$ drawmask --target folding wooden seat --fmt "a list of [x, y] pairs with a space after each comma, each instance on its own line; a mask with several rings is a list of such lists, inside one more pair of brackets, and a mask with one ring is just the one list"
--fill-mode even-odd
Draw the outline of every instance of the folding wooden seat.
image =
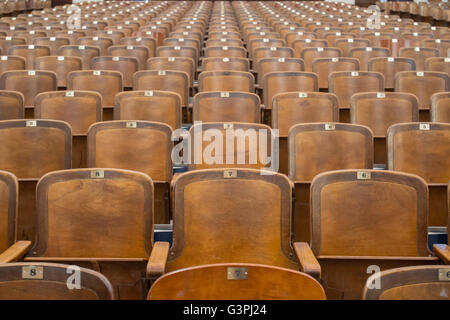
[[73, 56], [81, 58], [82, 62], [82, 70], [90, 70], [91, 60], [95, 57], [100, 56], [100, 48], [95, 46], [75, 45], [70, 45], [68, 46], [64, 46], [59, 49], [58, 55], [68, 57]]
[[[84, 268], [62, 264], [48, 263], [9, 263], [0, 266], [0, 300], [112, 300], [116, 298], [112, 287], [108, 279], [98, 272]], [[73, 272], [77, 272], [80, 278], [80, 288], [76, 288], [70, 289], [68, 285]]]
[[350, 38], [346, 39], [336, 39], [335, 42], [335, 47], [336, 47], [342, 50], [342, 56], [346, 57], [350, 57], [350, 50], [356, 48], [363, 48], [370, 47], [370, 42], [368, 39], [356, 38]]
[[173, 38], [169, 37], [164, 39], [163, 44], [165, 46], [173, 47], [178, 46], [182, 46], [193, 47], [197, 49], [197, 56], [199, 56], [199, 52], [201, 48], [201, 44], [199, 40], [198, 39], [178, 38]]
[[[188, 164], [188, 169], [192, 170], [222, 168], [244, 168], [263, 169], [277, 171], [278, 161], [278, 154], [276, 149], [272, 148], [274, 137], [270, 127], [264, 124], [237, 122], [208, 122], [194, 124], [189, 131], [190, 137], [189, 144], [191, 157]], [[215, 137], [214, 142], [210, 143], [213, 136]]]
[[198, 59], [199, 53], [195, 47], [183, 46], [159, 46], [161, 47], [157, 47], [156, 54], [157, 57], [187, 57], [193, 59], [196, 66], [198, 63]]
[[0, 56], [0, 76], [3, 72], [11, 70], [24, 70], [25, 68], [26, 63], [25, 58], [18, 56]]
[[147, 300], [276, 300], [280, 299], [307, 300], [326, 300], [324, 291], [319, 282], [307, 274], [292, 270], [267, 265], [251, 264], [224, 263], [198, 266], [188, 268], [166, 274], [157, 280], [151, 288]]
[[234, 57], [247, 58], [247, 51], [245, 48], [241, 47], [218, 46], [217, 46], [213, 46], [215, 47], [206, 47], [204, 51], [204, 57], [227, 57], [229, 58]]
[[382, 42], [384, 41], [388, 41], [396, 37], [393, 33], [384, 32], [372, 31], [366, 31], [362, 36], [362, 38], [367, 39], [370, 41], [370, 46], [373, 47], [381, 47]]
[[272, 106], [272, 99], [277, 93], [286, 92], [307, 92], [318, 91], [318, 79], [316, 74], [308, 72], [291, 71], [287, 72], [280, 71], [282, 72], [270, 72], [266, 74], [263, 79], [263, 96], [264, 112], [266, 123], [271, 123], [270, 116]]
[[292, 126], [289, 131], [288, 141], [289, 155], [289, 177], [295, 184], [295, 199], [293, 219], [293, 229], [294, 241], [300, 241], [309, 242], [311, 238], [310, 223], [310, 210], [309, 206], [311, 182], [315, 176], [323, 172], [340, 169], [373, 169], [373, 138], [371, 130], [365, 126], [339, 123], [303, 123]]
[[138, 71], [139, 67], [139, 63], [137, 59], [132, 57], [114, 56], [99, 56], [91, 59], [91, 70], [104, 70], [117, 71], [121, 73], [122, 75], [123, 86], [126, 88], [133, 88], [133, 79], [134, 73]]
[[65, 45], [69, 45], [71, 41], [67, 38], [46, 37], [41, 37], [43, 38], [36, 38], [33, 40], [33, 44], [37, 46], [46, 46], [50, 48], [50, 55], [56, 56], [58, 53], [59, 48]]
[[48, 172], [63, 169], [67, 169], [71, 167], [71, 130], [69, 125], [64, 122], [51, 120], [8, 120], [6, 121], [0, 121], [0, 169], [8, 171], [16, 175], [19, 180], [19, 207], [17, 225], [17, 239], [27, 240], [31, 240], [35, 239], [35, 191], [37, 182], [39, 178]]
[[387, 131], [390, 126], [397, 123], [411, 122], [415, 122], [419, 121], [419, 116], [418, 101], [415, 95], [409, 93], [387, 92], [369, 92], [365, 93], [357, 93], [352, 96], [350, 101], [351, 107], [350, 113], [351, 123], [368, 126], [373, 132], [374, 138], [374, 160], [375, 164], [387, 165], [387, 148], [386, 141]]
[[427, 191], [425, 183], [420, 177], [404, 173], [375, 170], [358, 170], [352, 169], [327, 172], [314, 177], [311, 187], [311, 223], [312, 237], [311, 248], [320, 263], [323, 284], [328, 299], [360, 299], [369, 273], [393, 268], [416, 265], [437, 264], [437, 258], [431, 255], [427, 245]]
[[[174, 32], [170, 33], [170, 37], [178, 38], [195, 39], [199, 41], [200, 41], [202, 47], [203, 45], [204, 37], [203, 33], [197, 32], [190, 32], [184, 31], [182, 32]], [[208, 39], [212, 39], [212, 33], [210, 33]], [[229, 38], [226, 36], [224, 36], [224, 38]]]
[[[168, 258], [167, 265], [152, 269], [152, 275], [159, 276], [166, 272], [204, 264], [227, 263], [249, 263], [264, 264], [292, 269], [297, 269], [316, 277], [321, 275], [314, 267], [318, 264], [310, 264], [308, 258], [313, 258], [307, 246], [298, 244], [290, 245], [290, 222], [291, 217], [292, 185], [286, 176], [276, 173], [269, 175], [261, 174], [260, 170], [231, 168], [231, 169], [198, 170], [182, 174], [173, 182], [174, 206], [174, 242], [169, 254], [168, 246], [164, 256]], [[201, 246], [204, 241], [208, 241], [208, 247]], [[201, 222], [202, 228], [195, 228]], [[245, 239], [252, 239], [251, 244]], [[214, 230], [213, 237], [210, 230]], [[217, 203], [221, 204], [218, 208]]]
[[14, 70], [10, 71], [7, 71], [2, 74], [0, 78], [0, 90], [7, 90], [16, 91], [22, 93], [24, 97], [25, 115], [26, 118], [33, 118], [34, 98], [37, 94], [47, 91], [52, 91], [56, 90], [56, 73], [49, 71], [21, 70]]
[[95, 46], [99, 48], [100, 50], [100, 56], [105, 56], [107, 53], [107, 49], [114, 44], [112, 38], [102, 37], [91, 37], [87, 36], [89, 37], [81, 37], [77, 39], [77, 44], [78, 46], [82, 45], [87, 46]]
[[318, 35], [316, 33], [312, 32], [300, 31], [296, 31], [298, 32], [294, 32], [288, 33], [285, 37], [287, 46], [293, 48], [293, 45], [294, 41], [304, 39], [319, 39]]
[[304, 71], [305, 66], [303, 60], [298, 58], [272, 57], [267, 58], [263, 58], [259, 59], [256, 66], [257, 74], [257, 83], [261, 84], [265, 74], [276, 71]]
[[78, 38], [87, 36], [86, 35], [86, 33], [80, 30], [62, 30], [64, 31], [59, 31], [55, 32], [54, 36], [57, 37], [61, 37], [68, 38], [70, 42], [70, 45], [75, 45], [78, 39]]
[[326, 40], [329, 45], [329, 46], [333, 47], [337, 47], [336, 46], [335, 42], [340, 39], [353, 39], [354, 37], [353, 35], [349, 33], [334, 32], [324, 33], [323, 39]]
[[249, 65], [249, 61], [247, 58], [235, 57], [212, 57], [208, 58], [202, 58], [202, 71], [216, 71], [220, 70], [231, 71], [236, 71], [249, 72], [250, 68]]
[[126, 36], [125, 32], [118, 30], [100, 30], [93, 32], [93, 34], [94, 37], [105, 38], [109, 38], [111, 39], [113, 44], [111, 45], [117, 45], [121, 42], [119, 41]]
[[444, 72], [448, 74], [450, 74], [450, 58], [440, 57], [433, 57], [425, 60], [425, 71], [433, 71]]
[[42, 70], [53, 71], [56, 75], [57, 83], [57, 87], [66, 87], [66, 79], [69, 72], [80, 70], [82, 69], [82, 62], [81, 58], [72, 56], [64, 57], [66, 56], [45, 56], [41, 57], [37, 57], [34, 62], [34, 66], [36, 70]]
[[417, 47], [413, 48], [401, 48], [399, 52], [399, 56], [414, 59], [414, 60], [416, 64], [416, 70], [420, 71], [424, 71], [425, 69], [425, 63], [426, 59], [433, 57], [439, 57], [439, 50], [435, 48], [424, 48]]
[[361, 92], [384, 92], [384, 78], [382, 74], [377, 72], [343, 71], [333, 72], [329, 75], [328, 83], [329, 92], [336, 94], [339, 101], [340, 117], [339, 115], [340, 122], [350, 123], [350, 99], [353, 94]]
[[247, 43], [247, 47], [249, 51], [249, 57], [252, 58], [253, 56], [253, 51], [257, 48], [269, 48], [282, 47], [286, 47], [285, 41], [281, 39], [261, 38], [258, 38], [250, 40]]
[[[359, 63], [358, 59], [353, 58], [341, 57], [330, 57], [326, 58], [317, 58], [313, 60], [312, 65], [312, 71], [318, 75], [319, 89], [328, 89], [328, 79], [329, 75], [333, 72], [340, 71], [359, 71]], [[328, 47], [323, 49], [329, 49]]]
[[144, 70], [146, 65], [146, 61], [147, 61], [150, 55], [149, 49], [145, 46], [123, 45], [116, 45], [108, 48], [107, 56], [114, 56], [129, 57], [137, 59], [138, 63], [138, 70]]
[[385, 88], [390, 90], [394, 88], [395, 82], [395, 76], [397, 72], [406, 71], [416, 71], [416, 64], [413, 58], [388, 57], [376, 57], [368, 60], [368, 71], [374, 71], [383, 74], [385, 81]]
[[199, 92], [214, 91], [231, 91], [250, 92], [254, 92], [254, 77], [251, 73], [247, 72], [235, 71], [205, 71], [200, 73], [198, 81], [199, 85]]
[[236, 122], [261, 123], [260, 98], [254, 93], [231, 91], [232, 92], [224, 91], [212, 91], [210, 92], [201, 92], [195, 95], [193, 99], [193, 121], [212, 122]]
[[390, 56], [390, 52], [388, 48], [377, 48], [368, 47], [364, 48], [354, 48], [350, 50], [349, 55], [350, 57], [359, 59], [360, 65], [360, 70], [365, 71], [369, 70], [368, 69], [368, 63], [371, 58], [382, 57], [388, 57]]
[[16, 91], [0, 90], [0, 120], [24, 119], [24, 97], [22, 93]]
[[43, 37], [47, 37], [47, 33], [43, 31], [38, 31], [30, 30], [24, 31], [17, 31], [13, 32], [12, 36], [15, 37], [19, 38], [23, 38], [25, 39], [27, 44], [32, 44], [35, 38]]
[[87, 158], [86, 154], [87, 148], [87, 135], [89, 127], [93, 123], [102, 121], [102, 99], [99, 93], [92, 91], [54, 91], [52, 92], [45, 92], [36, 96], [35, 101], [35, 118], [40, 119], [51, 119], [64, 121], [70, 124], [72, 129], [72, 168], [85, 168], [87, 165]]
[[450, 39], [427, 39], [422, 41], [422, 46], [425, 47], [435, 48], [439, 50], [439, 56], [443, 57], [447, 57], [447, 52], [450, 47]]
[[187, 107], [189, 103], [189, 75], [185, 72], [181, 71], [159, 70], [148, 70], [136, 72], [134, 76], [133, 87], [134, 90], [155, 90], [168, 91], [177, 93], [181, 96], [182, 100], [182, 107]]
[[292, 46], [294, 50], [294, 56], [300, 58], [300, 54], [302, 49], [310, 47], [317, 48], [319, 47], [322, 48], [328, 47], [328, 43], [326, 40], [322, 39], [298, 39], [300, 40], [295, 40], [292, 44]]
[[303, 48], [300, 52], [300, 58], [304, 61], [305, 65], [305, 71], [311, 72], [312, 70], [312, 64], [315, 59], [324, 58], [337, 58], [342, 56], [342, 51], [338, 48], [332, 47], [334, 48], [330, 47], [320, 48], [322, 47], [313, 48], [305, 47], [307, 48]]
[[80, 71], [74, 71], [69, 73], [67, 77], [67, 90], [74, 91], [74, 90], [97, 91], [102, 97], [103, 120], [105, 121], [114, 119], [113, 118], [114, 99], [116, 94], [123, 91], [122, 75], [119, 71], [93, 70], [84, 70]]
[[75, 263], [81, 267], [100, 270], [111, 282], [116, 297], [122, 299], [141, 299], [149, 292], [146, 283], [146, 266], [148, 262], [163, 263], [157, 258], [161, 248], [168, 247], [168, 243], [153, 243], [153, 236], [153, 182], [146, 174], [134, 171], [115, 169], [76, 169], [58, 171], [47, 174], [39, 182], [37, 189], [37, 221], [41, 221], [37, 230], [36, 241], [24, 261], [34, 263], [40, 261], [50, 262], [55, 261], [71, 264]]
[[0, 213], [0, 264], [10, 263], [21, 259], [31, 245], [31, 241], [16, 241], [16, 227], [18, 208], [18, 202], [19, 190], [18, 181], [15, 175], [6, 171], [0, 171], [0, 206], [2, 209]]
[[344, 32], [344, 29], [342, 28], [337, 27], [321, 26], [323, 27], [319, 27], [312, 30], [313, 32], [317, 33], [317, 34], [320, 39], [324, 39], [324, 36], [328, 33], [334, 32], [335, 33], [342, 32], [340, 33]]
[[158, 70], [165, 71], [163, 70], [178, 71], [182, 71], [188, 74], [189, 82], [189, 87], [192, 88], [194, 87], [194, 83], [196, 67], [195, 61], [191, 58], [187, 57], [154, 57], [147, 60], [146, 65], [146, 70]]
[[218, 38], [220, 39], [210, 39], [205, 42], [205, 47], [218, 46], [225, 46], [238, 47], [242, 47], [244, 46], [242, 40], [236, 39]]
[[422, 45], [423, 40], [430, 39], [434, 38], [432, 37], [434, 36], [430, 33], [422, 33], [415, 32], [411, 33], [406, 33], [401, 35], [401, 37], [405, 42], [405, 47], [409, 48], [412, 47], [421, 47]]
[[49, 56], [50, 54], [50, 48], [47, 46], [24, 45], [19, 45], [11, 47], [10, 47], [8, 51], [8, 55], [20, 56], [26, 59], [26, 68], [28, 69], [32, 69], [34, 65], [34, 60], [38, 57], [45, 56]]
[[148, 48], [149, 52], [149, 57], [154, 57], [156, 53], [156, 40], [152, 38], [148, 37], [125, 37], [120, 39], [120, 43], [121, 45], [132, 46], [144, 46]]
[[288, 153], [288, 133], [290, 128], [296, 124], [300, 123], [319, 122], [338, 122], [338, 102], [337, 97], [333, 94], [314, 92], [282, 92], [273, 96], [271, 127], [278, 130], [279, 140], [279, 168], [278, 172], [288, 174], [288, 164], [289, 160]]
[[431, 96], [435, 93], [441, 92], [450, 91], [450, 79], [447, 73], [439, 72], [434, 72], [428, 71], [424, 72], [420, 71], [415, 72], [413, 71], [404, 71], [396, 74], [395, 79], [395, 92], [408, 92], [416, 95], [419, 101], [419, 117], [420, 121], [429, 121], [429, 112], [431, 100]]
[[153, 90], [155, 91], [136, 91], [124, 92], [117, 94], [115, 98], [114, 119], [117, 120], [139, 120], [160, 122], [169, 125], [173, 130], [181, 128], [182, 122], [182, 109], [181, 111], [182, 100], [181, 96], [175, 92], [161, 91]]
[[442, 123], [404, 123], [394, 125], [389, 128], [387, 136], [388, 140], [388, 169], [416, 174], [422, 177], [428, 185], [429, 189], [429, 210], [428, 225], [433, 226], [446, 226], [448, 221], [447, 194], [447, 186], [450, 176], [450, 161], [448, 155], [450, 151], [450, 124]]
[[437, 93], [431, 96], [431, 104], [430, 117], [432, 122], [439, 122], [450, 123], [450, 95], [447, 91], [446, 93]]
[[7, 55], [10, 48], [17, 45], [25, 45], [26, 43], [26, 39], [22, 38], [6, 36], [7, 37], [0, 37], [0, 47], [2, 54]]
[[[379, 274], [372, 275], [368, 280], [364, 288], [363, 297], [364, 300], [448, 300], [448, 292], [450, 289], [450, 282], [446, 281], [448, 272], [450, 272], [450, 269], [443, 266], [410, 266], [412, 267], [395, 268], [383, 271]], [[375, 287], [374, 283], [379, 283], [380, 287]]]
[[154, 184], [154, 203], [155, 207], [154, 216], [154, 222], [161, 224], [168, 224], [170, 219], [169, 208], [169, 185], [172, 178], [172, 165], [171, 154], [173, 147], [173, 143], [171, 140], [172, 130], [170, 126], [166, 124], [158, 122], [142, 121], [112, 121], [97, 123], [90, 127], [88, 137], [88, 167], [94, 168], [99, 167], [124, 169], [142, 172], [153, 178], [152, 179]]

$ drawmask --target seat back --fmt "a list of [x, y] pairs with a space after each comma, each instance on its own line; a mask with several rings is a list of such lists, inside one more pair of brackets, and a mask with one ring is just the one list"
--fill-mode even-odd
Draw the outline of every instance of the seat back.
[[366, 93], [356, 93], [351, 98], [351, 122], [357, 124], [365, 125], [373, 131], [374, 137], [386, 137], [388, 128], [392, 125], [397, 123], [412, 122], [419, 121], [418, 99], [413, 94], [392, 92], [368, 92]]
[[351, 96], [355, 93], [362, 92], [384, 92], [384, 78], [381, 73], [375, 72], [342, 71], [340, 72], [334, 72], [329, 75], [329, 91], [337, 95], [339, 100], [340, 107], [349, 108]]
[[187, 106], [189, 98], [189, 75], [185, 72], [181, 71], [159, 70], [148, 70], [136, 72], [134, 76], [133, 87], [134, 90], [157, 90], [174, 92], [178, 94], [182, 97], [182, 106]]
[[199, 92], [216, 91], [233, 91], [250, 92], [254, 92], [254, 77], [251, 73], [247, 72], [233, 71], [205, 71], [200, 73], [198, 81], [199, 83]]
[[148, 295], [147, 300], [222, 300], [274, 300], [278, 299], [309, 300], [326, 300], [325, 292], [319, 282], [307, 274], [292, 270], [267, 265], [245, 264], [226, 264], [203, 265], [172, 272], [161, 277], [153, 285]]
[[24, 97], [21, 93], [16, 91], [0, 90], [0, 120], [20, 119], [24, 118]]
[[173, 143], [171, 140], [172, 131], [169, 125], [157, 122], [143, 121], [110, 121], [93, 124], [90, 128], [88, 135], [88, 157], [87, 161], [88, 167], [95, 168], [114, 168], [132, 170], [142, 172], [151, 177], [154, 182], [159, 181], [170, 182], [172, 177], [172, 167], [171, 154], [173, 147]]
[[390, 51], [388, 48], [372, 47], [368, 47], [364, 48], [354, 48], [350, 50], [349, 55], [350, 57], [358, 59], [360, 63], [360, 70], [363, 71], [368, 71], [368, 63], [370, 59], [380, 57], [389, 57], [390, 55]]
[[113, 106], [115, 95], [123, 90], [122, 78], [122, 74], [117, 71], [84, 70], [82, 71], [74, 71], [69, 73], [67, 77], [67, 90], [78, 90], [97, 91], [102, 97], [102, 106]]
[[91, 70], [104, 70], [117, 71], [121, 73], [122, 75], [123, 86], [126, 88], [132, 88], [133, 84], [133, 79], [134, 73], [138, 71], [139, 67], [139, 63], [137, 59], [132, 57], [112, 56], [99, 56], [91, 59]]
[[430, 117], [432, 122], [439, 122], [450, 123], [450, 94], [448, 93], [437, 93], [432, 96], [431, 101], [431, 113]]
[[431, 97], [434, 93], [450, 91], [450, 78], [448, 74], [441, 72], [433, 72], [429, 71], [425, 72], [421, 71], [413, 72], [415, 71], [404, 71], [396, 74], [395, 79], [395, 91], [411, 93], [416, 95], [419, 101], [419, 109], [430, 109]]
[[307, 123], [294, 125], [290, 130], [288, 139], [289, 149], [289, 179], [301, 182], [310, 182], [318, 174], [327, 171], [342, 169], [369, 169], [373, 168], [373, 136], [371, 130], [365, 126], [339, 123]]
[[402, 57], [414, 59], [414, 60], [416, 64], [416, 70], [420, 71], [424, 71], [425, 69], [425, 63], [426, 59], [433, 57], [439, 57], [439, 50], [434, 48], [408, 47], [410, 48], [401, 48], [399, 52], [399, 56]]
[[3, 73], [0, 78], [0, 90], [6, 90], [17, 91], [23, 94], [24, 98], [24, 106], [33, 106], [35, 96], [41, 92], [52, 91], [56, 91], [56, 73], [49, 71], [21, 70], [19, 71], [8, 71]]
[[61, 56], [73, 56], [81, 58], [82, 62], [82, 70], [90, 70], [91, 60], [95, 57], [100, 56], [100, 48], [95, 46], [77, 45], [70, 45], [68, 46], [64, 46], [60, 47], [58, 54]]
[[149, 57], [154, 57], [156, 53], [156, 40], [152, 38], [148, 37], [124, 37], [126, 38], [121, 38], [120, 43], [124, 45], [140, 46], [144, 46], [148, 48], [149, 50]]
[[274, 58], [262, 58], [258, 60], [256, 68], [257, 72], [257, 83], [261, 85], [265, 74], [270, 72], [281, 71], [304, 71], [305, 66], [303, 60], [298, 58], [292, 58], [276, 57]]
[[416, 64], [414, 60], [410, 58], [390, 57], [376, 57], [368, 60], [368, 71], [374, 71], [383, 74], [385, 81], [385, 89], [394, 89], [395, 76], [397, 72], [406, 71], [412, 71], [416, 70]]
[[18, 199], [19, 191], [18, 182], [16, 176], [9, 172], [5, 171], [0, 171], [0, 254], [2, 253], [15, 242], [16, 222], [18, 211]]
[[448, 74], [450, 74], [450, 58], [446, 57], [432, 57], [425, 60], [425, 70], [428, 71], [433, 71], [444, 72]]
[[6, 55], [0, 57], [0, 74], [1, 74], [6, 71], [13, 70], [24, 70], [26, 67], [26, 62], [24, 58], [19, 56], [6, 56]]
[[189, 78], [189, 87], [193, 87], [195, 76], [196, 66], [195, 62], [192, 58], [186, 57], [154, 57], [146, 60], [146, 70], [158, 70], [162, 71], [166, 70], [173, 71], [181, 71], [187, 73]]
[[287, 72], [270, 72], [266, 74], [263, 79], [263, 101], [265, 108], [270, 109], [272, 108], [272, 100], [274, 96], [278, 93], [285, 92], [307, 92], [318, 91], [318, 78], [316, 74], [308, 72], [296, 72], [291, 71]]
[[209, 92], [201, 92], [195, 95], [193, 99], [193, 121], [214, 122], [237, 122], [260, 123], [261, 121], [260, 106], [260, 97], [253, 93], [233, 91], [211, 91]]
[[141, 45], [116, 45], [108, 48], [108, 56], [114, 56], [129, 57], [137, 59], [138, 63], [138, 70], [141, 70], [145, 69], [146, 62], [150, 55], [150, 51], [147, 46]]
[[100, 50], [100, 55], [104, 57], [107, 53], [107, 49], [114, 44], [113, 39], [106, 37], [81, 37], [77, 39], [77, 43], [78, 45], [91, 46], [95, 46], [99, 48]]
[[316, 257], [334, 257], [338, 258], [343, 256], [360, 257], [427, 257], [430, 253], [427, 246], [427, 218], [428, 198], [427, 187], [424, 180], [417, 176], [405, 173], [375, 170], [340, 170], [322, 173], [314, 178], [311, 187], [311, 219], [312, 240], [311, 247]]
[[339, 117], [338, 102], [337, 98], [334, 94], [314, 92], [284, 92], [276, 94], [273, 98], [272, 121], [272, 129], [279, 129], [279, 137], [287, 137], [290, 129], [296, 124], [314, 122], [338, 122]]
[[26, 59], [26, 68], [31, 70], [34, 66], [34, 61], [37, 57], [44, 56], [49, 56], [50, 54], [50, 49], [48, 46], [23, 45], [19, 45], [11, 47], [10, 47], [7, 54], [10, 55], [20, 56]]
[[217, 71], [221, 70], [232, 71], [238, 71], [249, 72], [249, 60], [245, 58], [237, 57], [212, 57], [208, 58], [203, 58], [202, 63], [203, 71]]
[[[448, 293], [450, 290], [450, 282], [442, 280], [450, 270], [444, 266], [414, 266], [410, 267], [396, 268], [384, 271], [378, 274], [372, 275], [367, 281], [363, 294], [363, 299], [368, 300], [448, 300]], [[372, 285], [377, 281], [382, 286], [377, 288]]]
[[36, 233], [36, 241], [28, 255], [30, 259], [42, 257], [73, 259], [112, 259], [116, 261], [123, 259], [130, 261], [138, 261], [147, 260], [152, 249], [153, 237], [153, 183], [150, 177], [142, 173], [133, 171], [114, 169], [77, 169], [51, 172], [43, 177], [39, 182], [37, 188], [37, 206], [36, 217], [39, 222]]
[[204, 53], [204, 57], [208, 58], [209, 57], [235, 57], [246, 58], [247, 56], [247, 51], [246, 49], [242, 47], [230, 46], [212, 46], [210, 47], [206, 47]]
[[58, 54], [58, 51], [60, 47], [66, 45], [70, 45], [70, 41], [69, 38], [58, 37], [39, 37], [41, 38], [36, 38], [32, 41], [34, 45], [42, 46], [46, 46], [50, 48], [50, 54], [54, 56]]
[[214, 170], [195, 170], [180, 175], [174, 182], [173, 188], [174, 204], [174, 240], [167, 267], [168, 271], [204, 264], [215, 263], [258, 263], [290, 268], [295, 268], [293, 253], [290, 243], [292, 191], [292, 185], [288, 178], [284, 175], [276, 173], [269, 175], [262, 174], [261, 170], [241, 169], [216, 169]]
[[57, 87], [66, 87], [67, 83], [66, 82], [67, 76], [69, 72], [80, 70], [82, 69], [82, 59], [78, 57], [74, 57], [70, 56], [69, 57], [61, 56], [43, 56], [35, 59], [34, 66], [36, 70], [45, 70], [52, 71], [56, 74], [57, 80]]
[[44, 92], [36, 96], [35, 101], [35, 117], [38, 119], [51, 119], [64, 121], [70, 124], [72, 129], [72, 135], [87, 135], [88, 130], [90, 125], [96, 122], [102, 121], [102, 99], [99, 93], [92, 91], [54, 91], [52, 92]]
[[404, 123], [391, 126], [388, 131], [388, 166], [389, 170], [403, 171], [421, 176], [427, 183], [432, 184], [434, 183], [447, 184], [450, 176], [450, 159], [448, 155], [450, 151], [450, 124], [442, 123]]
[[320, 58], [320, 57], [313, 60], [312, 65], [312, 72], [318, 74], [319, 89], [328, 89], [328, 80], [329, 76], [332, 72], [343, 71], [360, 71], [360, 65], [358, 59], [353, 58], [341, 57], [334, 57]]
[[[108, 279], [100, 273], [89, 269], [61, 264], [49, 263], [9, 263], [0, 266], [0, 300], [96, 300], [111, 300], [115, 299], [115, 294], [112, 286]], [[80, 278], [80, 288], [76, 288], [70, 289], [68, 284], [75, 271]]]

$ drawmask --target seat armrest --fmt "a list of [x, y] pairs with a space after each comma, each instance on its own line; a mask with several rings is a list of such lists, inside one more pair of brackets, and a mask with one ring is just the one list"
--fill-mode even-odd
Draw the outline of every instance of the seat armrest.
[[165, 269], [168, 256], [169, 252], [170, 246], [169, 242], [155, 242], [150, 257], [148, 261], [146, 272], [147, 278], [154, 279], [158, 278], [165, 273]]
[[300, 271], [308, 274], [317, 279], [321, 279], [321, 269], [320, 265], [318, 261], [314, 255], [308, 243], [304, 242], [297, 242], [293, 244], [295, 253], [299, 261], [300, 265]]
[[449, 245], [441, 244], [434, 244], [433, 246], [433, 250], [437, 257], [438, 256], [445, 264], [450, 265], [450, 247]]
[[30, 247], [31, 247], [32, 243], [31, 241], [18, 241], [15, 243], [10, 247], [2, 253], [0, 255], [0, 264], [5, 263], [15, 262], [20, 260], [27, 252]]

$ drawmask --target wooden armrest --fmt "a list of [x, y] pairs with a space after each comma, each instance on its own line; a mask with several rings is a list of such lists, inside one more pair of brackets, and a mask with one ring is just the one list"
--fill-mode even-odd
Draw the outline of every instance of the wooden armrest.
[[169, 252], [170, 246], [169, 242], [155, 242], [150, 257], [148, 261], [146, 272], [147, 274], [147, 278], [155, 279], [159, 277], [165, 273], [165, 269], [168, 256]]
[[297, 242], [293, 244], [294, 250], [296, 254], [300, 264], [300, 271], [308, 274], [317, 279], [321, 279], [321, 268], [319, 263], [313, 253], [308, 243], [302, 242]]
[[15, 243], [1, 254], [0, 255], [0, 264], [14, 262], [20, 260], [27, 252], [30, 247], [31, 247], [32, 243], [31, 241], [18, 241]]
[[434, 244], [433, 246], [433, 250], [437, 257], [438, 256], [445, 264], [450, 265], [450, 246], [443, 244]]

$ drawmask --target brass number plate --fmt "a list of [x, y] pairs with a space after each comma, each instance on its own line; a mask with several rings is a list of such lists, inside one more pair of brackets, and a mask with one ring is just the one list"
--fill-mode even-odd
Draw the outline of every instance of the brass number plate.
[[248, 278], [248, 269], [244, 267], [231, 267], [227, 268], [227, 279], [230, 280], [247, 280]]
[[26, 266], [22, 268], [22, 279], [29, 279], [38, 280], [43, 279], [43, 267], [31, 266]]
[[446, 268], [448, 269], [440, 269], [438, 270], [439, 274], [439, 281], [450, 281], [450, 268]]

